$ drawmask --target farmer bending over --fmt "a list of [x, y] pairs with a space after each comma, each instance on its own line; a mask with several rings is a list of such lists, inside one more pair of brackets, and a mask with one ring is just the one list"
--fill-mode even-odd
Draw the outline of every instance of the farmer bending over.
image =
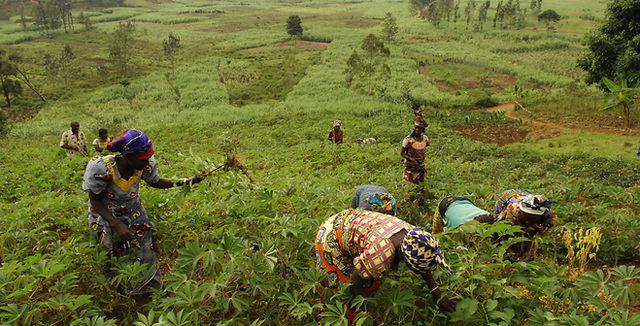
[[552, 204], [557, 202], [548, 200], [544, 195], [534, 195], [522, 190], [511, 189], [502, 193], [496, 203], [494, 210], [494, 215], [497, 221], [506, 221], [512, 224], [521, 226], [524, 230], [523, 235], [530, 240], [514, 245], [509, 249], [519, 256], [519, 260], [531, 260], [535, 254], [536, 246], [533, 240], [535, 235], [544, 231], [553, 226], [553, 218], [557, 215], [551, 208]]
[[362, 185], [355, 189], [351, 204], [351, 208], [360, 208], [366, 210], [378, 212], [391, 215], [396, 215], [396, 202], [393, 196], [384, 187], [372, 185]]
[[455, 227], [476, 219], [481, 223], [493, 223], [495, 219], [493, 215], [486, 211], [474, 205], [472, 201], [466, 197], [460, 196], [450, 196], [442, 199], [439, 203], [434, 215], [432, 231], [433, 234], [442, 233], [445, 226], [448, 227]]
[[[438, 266], [450, 270], [441, 252], [437, 241], [428, 233], [402, 220], [392, 216], [375, 212], [356, 209], [350, 209], [331, 216], [318, 229], [314, 246], [318, 265], [329, 274], [326, 285], [332, 285], [338, 280], [343, 283], [351, 282], [351, 291], [354, 296], [360, 295], [364, 297], [371, 295], [381, 285], [381, 279], [385, 273], [396, 268], [400, 261], [405, 262], [410, 269], [421, 276], [426, 282], [430, 293], [441, 309], [454, 312], [456, 303], [440, 291], [431, 273]], [[357, 313], [347, 304], [347, 317], [352, 324]]]

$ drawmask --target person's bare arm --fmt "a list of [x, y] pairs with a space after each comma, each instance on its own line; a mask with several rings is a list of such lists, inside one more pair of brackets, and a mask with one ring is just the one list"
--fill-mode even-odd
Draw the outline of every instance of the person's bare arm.
[[98, 196], [91, 191], [89, 191], [89, 198], [91, 205], [94, 209], [102, 218], [108, 222], [110, 226], [114, 229], [122, 241], [130, 241], [134, 239], [134, 235], [132, 231], [125, 225], [120, 221], [116, 219], [113, 215], [99, 199]]
[[[352, 295], [355, 297], [359, 295], [363, 297], [367, 296], [365, 292], [364, 286], [366, 281], [358, 271], [354, 269], [354, 271], [351, 275], [350, 279], [351, 283], [351, 287], [350, 287]], [[374, 321], [374, 325], [381, 325], [381, 322], [378, 317], [374, 312], [369, 302], [365, 301], [364, 304], [365, 310], [370, 314]]]
[[401, 152], [401, 157], [408, 161], [412, 162], [417, 164], [416, 160], [408, 155], [408, 151], [409, 147], [408, 146], [406, 147], [402, 147]]
[[443, 296], [434, 279], [430, 271], [425, 273], [421, 273], [421, 275], [427, 284], [429, 288], [430, 292], [434, 299], [438, 303], [439, 308], [447, 311], [452, 312], [456, 310], [456, 301], [452, 300], [447, 295]]
[[196, 184], [202, 181], [204, 179], [201, 177], [195, 177], [187, 179], [181, 180], [180, 180], [174, 183], [174, 182], [169, 179], [165, 178], [160, 178], [156, 183], [152, 184], [149, 185], [152, 187], [162, 189], [170, 188], [176, 186], [181, 186], [187, 184]]

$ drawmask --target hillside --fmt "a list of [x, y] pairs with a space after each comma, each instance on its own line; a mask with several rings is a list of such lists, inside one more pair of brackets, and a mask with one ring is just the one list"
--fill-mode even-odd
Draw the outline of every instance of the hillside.
[[[77, 74], [65, 82], [64, 77], [34, 74], [34, 82], [52, 97], [45, 105], [26, 91], [10, 110], [36, 109], [33, 119], [14, 123], [0, 147], [1, 194], [0, 257], [0, 322], [15, 325], [249, 325], [344, 324], [342, 303], [349, 299], [345, 288], [322, 292], [323, 271], [316, 268], [312, 245], [319, 224], [330, 215], [347, 208], [357, 185], [381, 184], [398, 198], [398, 216], [431, 231], [431, 217], [440, 197], [463, 194], [485, 209], [491, 209], [502, 190], [517, 188], [543, 194], [557, 202], [555, 227], [539, 239], [535, 261], [513, 263], [505, 258], [504, 247], [490, 245], [492, 233], [512, 231], [502, 225], [469, 227], [438, 238], [454, 274], [434, 273], [441, 289], [460, 300], [456, 313], [442, 313], [425, 291], [426, 285], [404, 266], [385, 279], [379, 293], [369, 300], [388, 325], [540, 325], [639, 324], [637, 295], [640, 230], [640, 162], [635, 158], [638, 130], [622, 130], [616, 115], [598, 111], [605, 99], [600, 90], [575, 82], [583, 76], [573, 61], [583, 50], [582, 35], [596, 22], [578, 18], [586, 13], [600, 17], [603, 5], [596, 1], [557, 1], [542, 4], [568, 16], [550, 33], [529, 17], [523, 29], [499, 29], [487, 22], [482, 32], [467, 30], [464, 22], [442, 22], [438, 29], [409, 13], [407, 1], [253, 1], [214, 1], [128, 2], [126, 7], [81, 9], [95, 21], [92, 31], [54, 32], [46, 37], [10, 21], [0, 21], [0, 43], [9, 51], [20, 51], [27, 59], [29, 71], [40, 71], [38, 64], [45, 52], [58, 53], [66, 43], [76, 51]], [[137, 283], [136, 270], [123, 265], [119, 278], [106, 279], [100, 266], [108, 259], [90, 236], [86, 218], [87, 194], [80, 189], [87, 158], [67, 159], [58, 146], [62, 132], [76, 119], [90, 141], [102, 126], [115, 136], [128, 127], [143, 130], [152, 138], [160, 175], [175, 179], [195, 175], [225, 160], [224, 146], [234, 146], [255, 182], [238, 171], [219, 172], [196, 186], [163, 190], [142, 186], [141, 197], [151, 220], [165, 288], [145, 304], [119, 292], [117, 286]], [[388, 42], [390, 77], [367, 84], [355, 78], [347, 88], [346, 61], [369, 33], [380, 33], [380, 24], [387, 11], [397, 18], [400, 33]], [[403, 185], [400, 145], [413, 126], [412, 102], [423, 106], [428, 123], [427, 180], [420, 188]], [[109, 61], [107, 41], [120, 20], [135, 20], [137, 48], [126, 88], [117, 83], [123, 79], [111, 65], [102, 76], [94, 64]], [[587, 264], [572, 263], [563, 236], [573, 235], [575, 251], [582, 230], [597, 228], [603, 238]], [[169, 31], [180, 36], [182, 44], [175, 73], [168, 78], [169, 64], [159, 55]], [[301, 15], [305, 40], [290, 41], [284, 27], [288, 15]], [[495, 104], [519, 101], [531, 112], [486, 112], [482, 101]], [[342, 120], [346, 144], [334, 146], [325, 139], [335, 118]], [[463, 137], [462, 129], [481, 130], [490, 136], [479, 141]], [[355, 144], [355, 138], [376, 137], [377, 144]], [[520, 136], [506, 142], [494, 141], [510, 131]], [[536, 122], [556, 124], [554, 132]], [[600, 130], [586, 128], [594, 121]]]

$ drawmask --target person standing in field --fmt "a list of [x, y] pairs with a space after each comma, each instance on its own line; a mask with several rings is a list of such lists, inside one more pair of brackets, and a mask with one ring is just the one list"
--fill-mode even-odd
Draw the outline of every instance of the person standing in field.
[[[405, 262], [412, 271], [418, 274], [426, 281], [429, 292], [442, 310], [454, 311], [456, 303], [440, 291], [431, 273], [438, 266], [451, 271], [442, 254], [437, 241], [428, 233], [396, 217], [376, 212], [357, 209], [349, 209], [331, 216], [318, 229], [314, 243], [315, 254], [318, 266], [328, 273], [328, 277], [322, 282], [326, 286], [335, 285], [338, 281], [342, 283], [351, 282], [351, 295], [371, 296], [380, 286], [383, 277], [388, 271], [395, 270], [400, 261]], [[357, 312], [347, 304], [347, 317], [352, 325]], [[374, 316], [377, 325], [379, 320]], [[366, 310], [373, 313], [371, 309]]]
[[102, 153], [104, 149], [105, 149], [107, 145], [112, 139], [109, 135], [107, 129], [101, 127], [98, 131], [98, 137], [93, 140], [92, 144], [97, 152]]
[[378, 212], [391, 215], [396, 215], [396, 202], [393, 196], [389, 192], [388, 190], [383, 187], [374, 185], [362, 185], [357, 187], [354, 193], [351, 204], [351, 208], [358, 208], [366, 210]]
[[333, 123], [333, 127], [329, 134], [328, 139], [332, 141], [336, 145], [344, 143], [343, 142], [343, 131], [341, 128], [341, 120], [334, 120]]
[[424, 162], [425, 158], [426, 147], [430, 145], [430, 139], [422, 133], [428, 125], [422, 115], [422, 111], [415, 111], [414, 127], [410, 134], [403, 140], [401, 155], [404, 159], [404, 170], [403, 181], [415, 184], [423, 183], [426, 171]]
[[89, 201], [88, 208], [88, 218], [91, 231], [106, 249], [109, 256], [122, 257], [130, 254], [136, 256], [132, 263], [136, 260], [148, 267], [147, 272], [142, 281], [132, 289], [133, 294], [149, 287], [160, 289], [162, 285], [157, 256], [153, 246], [151, 223], [139, 197], [139, 187], [141, 179], [154, 188], [169, 188], [186, 184], [194, 184], [203, 180], [199, 177], [181, 180], [175, 183], [168, 179], [160, 177], [158, 173], [152, 143], [144, 133], [135, 129], [129, 129], [122, 133], [119, 138], [109, 143], [105, 149], [120, 154], [101, 157], [95, 155], [86, 166], [82, 188], [88, 192]]
[[87, 148], [87, 142], [85, 136], [83, 132], [79, 130], [79, 122], [73, 120], [70, 124], [71, 129], [64, 132], [62, 135], [60, 143], [60, 147], [66, 150], [66, 154], [67, 158], [71, 158], [75, 155], [78, 155], [86, 157], [89, 156]]

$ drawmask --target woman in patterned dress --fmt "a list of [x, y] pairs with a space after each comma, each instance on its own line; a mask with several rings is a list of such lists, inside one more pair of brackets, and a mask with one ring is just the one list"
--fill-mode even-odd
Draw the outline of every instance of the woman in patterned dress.
[[404, 171], [403, 180], [414, 184], [418, 184], [424, 181], [425, 173], [426, 172], [424, 163], [426, 147], [429, 146], [430, 142], [429, 138], [422, 133], [428, 125], [424, 119], [420, 110], [415, 112], [416, 117], [414, 121], [414, 128], [410, 134], [403, 140], [401, 155], [404, 159]]
[[109, 255], [119, 257], [131, 254], [135, 255], [135, 259], [148, 266], [148, 271], [143, 280], [132, 289], [132, 294], [148, 287], [159, 289], [162, 287], [160, 270], [157, 265], [158, 259], [154, 250], [150, 220], [142, 204], [138, 192], [141, 179], [154, 188], [168, 188], [189, 183], [194, 184], [203, 180], [198, 177], [174, 183], [170, 180], [159, 176], [156, 165], [152, 143], [148, 137], [139, 130], [130, 129], [122, 133], [120, 137], [107, 145], [107, 150], [121, 154], [102, 157], [96, 156], [92, 158], [86, 167], [82, 189], [89, 192], [88, 218], [91, 231], [107, 249]]
[[[333, 285], [338, 281], [343, 283], [351, 282], [351, 290], [353, 295], [369, 296], [380, 287], [382, 276], [387, 272], [395, 269], [400, 261], [404, 261], [410, 269], [422, 276], [428, 285], [429, 291], [440, 308], [449, 311], [454, 311], [456, 303], [440, 291], [431, 273], [438, 266], [450, 270], [441, 252], [437, 241], [427, 232], [393, 216], [367, 210], [351, 209], [336, 214], [327, 219], [319, 228], [314, 243], [314, 247], [318, 265], [329, 274], [325, 285]], [[352, 323], [357, 313], [347, 305], [347, 317]]]

